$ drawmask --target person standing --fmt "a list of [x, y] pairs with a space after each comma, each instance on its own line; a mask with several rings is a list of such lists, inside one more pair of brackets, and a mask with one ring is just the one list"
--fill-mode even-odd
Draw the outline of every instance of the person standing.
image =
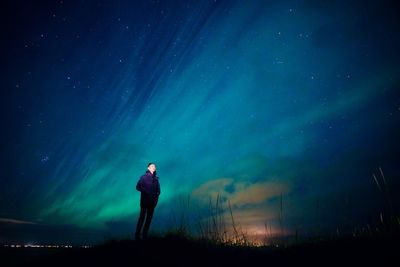
[[148, 168], [145, 174], [141, 176], [136, 186], [136, 190], [141, 192], [140, 203], [140, 216], [139, 216], [136, 228], [135, 237], [136, 240], [140, 240], [141, 236], [140, 236], [144, 220], [145, 220], [143, 229], [142, 238], [147, 240], [148, 233], [155, 208], [157, 204], [160, 193], [160, 186], [158, 178], [156, 172], [156, 165], [151, 162], [148, 164]]

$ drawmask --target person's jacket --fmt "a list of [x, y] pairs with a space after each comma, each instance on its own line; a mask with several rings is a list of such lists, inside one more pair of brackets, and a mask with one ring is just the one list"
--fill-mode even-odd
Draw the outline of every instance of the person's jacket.
[[156, 206], [157, 204], [160, 193], [160, 185], [155, 171], [152, 175], [148, 169], [145, 174], [141, 176], [138, 182], [137, 181], [136, 189], [141, 192], [140, 205], [143, 206]]

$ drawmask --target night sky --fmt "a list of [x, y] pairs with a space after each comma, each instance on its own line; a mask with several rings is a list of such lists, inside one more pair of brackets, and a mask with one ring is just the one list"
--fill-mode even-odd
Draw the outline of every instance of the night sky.
[[[296, 230], [301, 234], [342, 231], [377, 223], [381, 212], [386, 216], [387, 205], [380, 190], [385, 188], [379, 167], [383, 171], [394, 211], [399, 211], [400, 91], [400, 9], [388, 1], [92, 1], [18, 1], [1, 5], [1, 48], [0, 215], [0, 243], [29, 242], [91, 243], [114, 237], [133, 236], [139, 209], [139, 195], [134, 186], [147, 169], [147, 162], [155, 162], [161, 186], [160, 200], [154, 214], [151, 231], [162, 232], [174, 225], [182, 212], [187, 216], [192, 230], [196, 230], [196, 214], [207, 214], [210, 197], [214, 203], [218, 194], [223, 208], [230, 202], [237, 223], [250, 235], [262, 235], [266, 223], [276, 234], [289, 234]], [[373, 173], [377, 178], [381, 188], [374, 182]], [[190, 194], [189, 208], [184, 204]]]

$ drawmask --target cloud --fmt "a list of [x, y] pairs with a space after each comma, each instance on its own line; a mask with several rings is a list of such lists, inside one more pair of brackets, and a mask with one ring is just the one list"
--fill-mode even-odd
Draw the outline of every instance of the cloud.
[[[250, 236], [262, 237], [265, 233], [265, 223], [272, 224], [271, 234], [283, 234], [287, 230], [277, 226], [279, 208], [275, 201], [281, 194], [286, 195], [293, 191], [291, 182], [285, 182], [274, 179], [267, 181], [257, 181], [253, 182], [247, 181], [237, 181], [231, 178], [219, 178], [203, 183], [192, 191], [192, 197], [206, 207], [211, 201], [214, 206], [218, 195], [221, 211], [221, 215], [227, 223], [225, 227], [229, 234], [233, 234], [233, 228], [232, 215], [235, 226], [243, 231]], [[208, 215], [202, 219], [208, 221], [212, 220], [212, 215]], [[231, 205], [232, 217], [228, 205], [229, 201]]]
[[263, 182], [251, 183], [248, 182], [244, 183], [239, 183], [234, 186], [237, 188], [236, 193], [232, 194], [231, 198], [231, 204], [233, 205], [240, 206], [248, 204], [258, 204], [262, 203], [267, 200], [280, 195], [282, 193], [288, 193], [289, 189], [288, 185], [282, 183], [274, 182]]
[[21, 220], [10, 218], [0, 218], [0, 223], [13, 224], [35, 224], [37, 223], [33, 222]]
[[253, 182], [243, 181], [237, 182], [231, 178], [219, 178], [207, 182], [201, 185], [197, 188], [193, 190], [192, 195], [194, 198], [204, 202], [210, 199], [216, 199], [219, 194], [223, 203], [229, 200], [232, 206], [238, 208], [248, 205], [258, 205], [264, 203], [269, 200], [282, 194], [287, 194], [290, 190], [290, 185], [286, 183], [274, 181], [265, 181]]
[[219, 179], [211, 180], [203, 184], [194, 190], [192, 192], [192, 196], [196, 199], [202, 200], [205, 201], [209, 199], [210, 198], [214, 199], [216, 198], [218, 194], [228, 193], [229, 194], [230, 193], [226, 192], [226, 187], [231, 184], [232, 184], [233, 179], [229, 178], [221, 178]]

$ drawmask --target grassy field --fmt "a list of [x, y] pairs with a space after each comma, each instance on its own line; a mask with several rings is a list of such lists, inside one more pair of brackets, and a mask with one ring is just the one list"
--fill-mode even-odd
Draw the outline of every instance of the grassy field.
[[390, 262], [397, 262], [399, 250], [398, 242], [400, 241], [399, 235], [385, 235], [350, 237], [345, 237], [334, 239], [304, 242], [300, 244], [285, 246], [262, 246], [258, 247], [217, 244], [203, 240], [195, 240], [177, 235], [169, 235], [161, 237], [152, 237], [145, 241], [123, 240], [114, 240], [88, 248], [53, 249], [53, 250], [38, 248], [1, 248], [1, 266], [95, 266], [99, 265], [114, 266], [245, 266], [257, 264], [257, 266], [292, 266], [302, 264], [316, 266], [341, 266], [351, 264], [358, 266], [389, 266]]

